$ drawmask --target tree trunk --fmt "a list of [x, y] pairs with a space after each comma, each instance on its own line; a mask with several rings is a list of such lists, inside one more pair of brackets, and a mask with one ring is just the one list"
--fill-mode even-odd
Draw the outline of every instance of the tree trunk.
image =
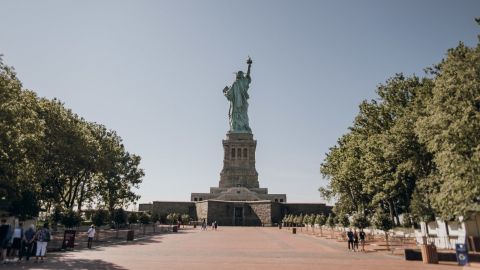
[[388, 238], [388, 233], [389, 232], [385, 231], [385, 236], [386, 242], [387, 250], [391, 250], [390, 249]]
[[389, 210], [390, 218], [392, 223], [395, 224], [394, 213], [393, 208], [393, 204], [391, 200], [389, 200], [387, 201]]
[[400, 226], [401, 225], [400, 222], [398, 213], [396, 204], [394, 204], [394, 211], [396, 223], [397, 226]]

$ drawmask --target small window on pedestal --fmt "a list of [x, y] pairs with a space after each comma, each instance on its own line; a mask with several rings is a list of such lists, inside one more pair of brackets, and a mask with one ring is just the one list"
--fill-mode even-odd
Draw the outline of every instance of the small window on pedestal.
[[231, 158], [233, 158], [234, 159], [236, 155], [235, 154], [235, 150], [237, 149], [233, 148], [231, 150]]

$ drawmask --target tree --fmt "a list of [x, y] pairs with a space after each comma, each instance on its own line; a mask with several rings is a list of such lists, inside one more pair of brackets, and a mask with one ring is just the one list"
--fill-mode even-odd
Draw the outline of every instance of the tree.
[[129, 153], [125, 149], [119, 136], [113, 131], [109, 131], [104, 126], [96, 125], [91, 127], [100, 145], [99, 164], [99, 175], [97, 189], [101, 199], [106, 205], [111, 214], [113, 214], [114, 208], [121, 207], [131, 202], [134, 202], [140, 198], [132, 189], [138, 188], [144, 174], [143, 170], [139, 168], [140, 161], [140, 157]]
[[[5, 207], [1, 210], [14, 211], [18, 214], [22, 215], [22, 218], [36, 214], [35, 204], [32, 199], [36, 200], [37, 196], [24, 192], [29, 191], [36, 193], [39, 187], [36, 181], [32, 181], [39, 173], [38, 167], [39, 163], [39, 157], [42, 153], [44, 149], [42, 142], [44, 126], [36, 113], [36, 94], [22, 89], [22, 85], [13, 68], [4, 64], [0, 54], [0, 180], [0, 205]], [[25, 207], [30, 209], [24, 213], [21, 208]], [[23, 199], [22, 194], [28, 197]], [[14, 206], [10, 204], [16, 202]]]
[[306, 214], [303, 219], [303, 223], [307, 230], [308, 232], [308, 226], [310, 223], [310, 215]]
[[19, 199], [12, 202], [11, 207], [10, 213], [18, 217], [22, 221], [36, 217], [37, 217], [40, 210], [39, 202], [37, 196], [33, 191], [25, 190], [20, 193], [21, 197]]
[[152, 222], [156, 223], [156, 222], [160, 221], [160, 217], [158, 213], [155, 212], [151, 217]]
[[79, 226], [82, 220], [80, 213], [77, 212], [72, 210], [67, 210], [67, 212], [62, 215], [61, 222], [66, 228], [70, 228], [77, 227]]
[[387, 243], [387, 248], [389, 249], [388, 235], [388, 231], [393, 228], [393, 223], [389, 216], [385, 213], [384, 209], [380, 208], [378, 208], [372, 218], [372, 224], [378, 229], [384, 231], [385, 235], [386, 245]]
[[185, 226], [186, 223], [187, 225], [190, 221], [190, 216], [187, 214], [182, 214], [181, 217], [182, 224]]
[[328, 216], [328, 217], [326, 221], [327, 226], [331, 229], [331, 236], [333, 239], [334, 233], [333, 229], [334, 229], [336, 223], [335, 220], [334, 216], [330, 213]]
[[91, 133], [88, 127], [88, 123], [70, 110], [65, 108], [62, 102], [55, 100], [40, 99], [38, 113], [45, 124], [45, 134], [43, 142], [46, 150], [42, 156], [41, 163], [41, 169], [43, 173], [42, 181], [40, 183], [42, 190], [40, 194], [44, 194], [43, 200], [49, 203], [56, 205], [61, 204], [64, 209], [71, 210], [76, 206], [78, 211], [81, 211], [84, 200], [89, 198], [93, 199], [93, 196], [85, 196], [85, 190], [92, 185], [93, 178], [96, 168], [97, 153], [98, 145]]
[[118, 225], [121, 225], [126, 223], [127, 219], [127, 215], [123, 208], [118, 208], [120, 209], [115, 209], [114, 212], [113, 218], [112, 220], [118, 229]]
[[322, 212], [321, 214], [317, 214], [315, 218], [315, 224], [318, 224], [320, 229], [320, 233], [322, 237], [323, 236], [322, 227], [326, 224], [326, 220], [327, 221], [325, 216]]
[[338, 220], [338, 224], [339, 224], [344, 228], [346, 228], [350, 226], [350, 221], [347, 215], [343, 214], [339, 214], [338, 216], [337, 214]]
[[134, 224], [138, 223], [138, 219], [139, 219], [137, 214], [135, 212], [131, 212], [128, 216], [128, 220], [129, 224]]
[[355, 213], [357, 214], [353, 215], [353, 220], [352, 225], [357, 228], [362, 229], [363, 229], [369, 226], [369, 222], [367, 218], [364, 214], [360, 213]]
[[142, 223], [144, 225], [149, 224], [151, 221], [151, 217], [148, 213], [144, 212], [143, 211], [140, 215], [139, 219], [140, 223]]
[[435, 72], [436, 76], [431, 98], [426, 103], [425, 113], [416, 124], [416, 131], [421, 142], [425, 144], [428, 150], [434, 154], [434, 160], [436, 167], [435, 178], [438, 188], [432, 187], [430, 196], [433, 207], [445, 220], [461, 216], [468, 218], [470, 212], [480, 210], [480, 155], [480, 71], [480, 41], [476, 47], [470, 48], [461, 43], [455, 48], [448, 50], [446, 58], [437, 66]]
[[94, 212], [92, 216], [92, 221], [95, 226], [99, 227], [104, 225], [108, 223], [109, 219], [109, 215], [108, 211], [102, 210], [104, 209], [99, 209]]
[[179, 214], [175, 213], [169, 213], [166, 218], [167, 220], [168, 221], [169, 221], [171, 225], [176, 222], [177, 222], [180, 216]]

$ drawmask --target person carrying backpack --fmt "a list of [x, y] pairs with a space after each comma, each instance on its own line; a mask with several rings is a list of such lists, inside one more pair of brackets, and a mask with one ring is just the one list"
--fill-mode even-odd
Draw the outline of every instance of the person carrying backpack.
[[36, 233], [37, 245], [36, 256], [36, 260], [35, 262], [37, 263], [40, 256], [41, 262], [45, 261], [43, 259], [45, 256], [48, 242], [51, 240], [51, 236], [50, 232], [48, 228], [48, 223], [45, 223], [42, 229], [38, 230], [37, 235]]

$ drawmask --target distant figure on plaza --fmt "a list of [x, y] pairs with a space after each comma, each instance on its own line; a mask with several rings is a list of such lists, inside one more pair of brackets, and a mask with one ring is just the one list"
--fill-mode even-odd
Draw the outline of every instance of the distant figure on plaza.
[[352, 231], [351, 229], [351, 227], [347, 233], [348, 249], [354, 251], [354, 238], [353, 238], [354, 236]]
[[94, 225], [91, 225], [87, 232], [88, 236], [88, 241], [87, 246], [90, 250], [92, 248], [92, 244], [96, 231]]
[[248, 67], [247, 73], [245, 76], [242, 70], [236, 73], [236, 79], [231, 87], [226, 86], [223, 90], [224, 94], [230, 103], [230, 107], [228, 115], [230, 122], [230, 133], [251, 133], [251, 129], [249, 126], [248, 109], [248, 105], [249, 93], [248, 95], [249, 84], [251, 83], [250, 70], [252, 62], [250, 56], [247, 61]]
[[51, 239], [51, 235], [49, 229], [48, 223], [44, 223], [44, 227], [37, 231], [36, 235], [37, 245], [36, 254], [36, 258], [35, 262], [38, 263], [38, 259], [40, 258], [42, 263], [44, 261], [44, 257], [46, 256], [47, 245], [48, 243]]
[[214, 221], [214, 228], [216, 231], [218, 226], [217, 221]]
[[205, 219], [203, 219], [202, 224], [202, 230], [206, 230], [207, 228], [207, 224]]
[[363, 230], [362, 228], [359, 233], [359, 237], [361, 246], [361, 251], [365, 252], [365, 248], [364, 250], [365, 244], [365, 236], [366, 236], [364, 231]]
[[358, 246], [359, 240], [359, 236], [356, 229], [355, 228], [353, 236], [354, 242], [354, 251], [358, 251], [359, 247]]
[[33, 224], [31, 224], [24, 234], [25, 238], [24, 246], [25, 246], [24, 250], [26, 259], [27, 261], [31, 258], [29, 257], [32, 256], [35, 244], [35, 233], [36, 235], [35, 229], [35, 225]]

